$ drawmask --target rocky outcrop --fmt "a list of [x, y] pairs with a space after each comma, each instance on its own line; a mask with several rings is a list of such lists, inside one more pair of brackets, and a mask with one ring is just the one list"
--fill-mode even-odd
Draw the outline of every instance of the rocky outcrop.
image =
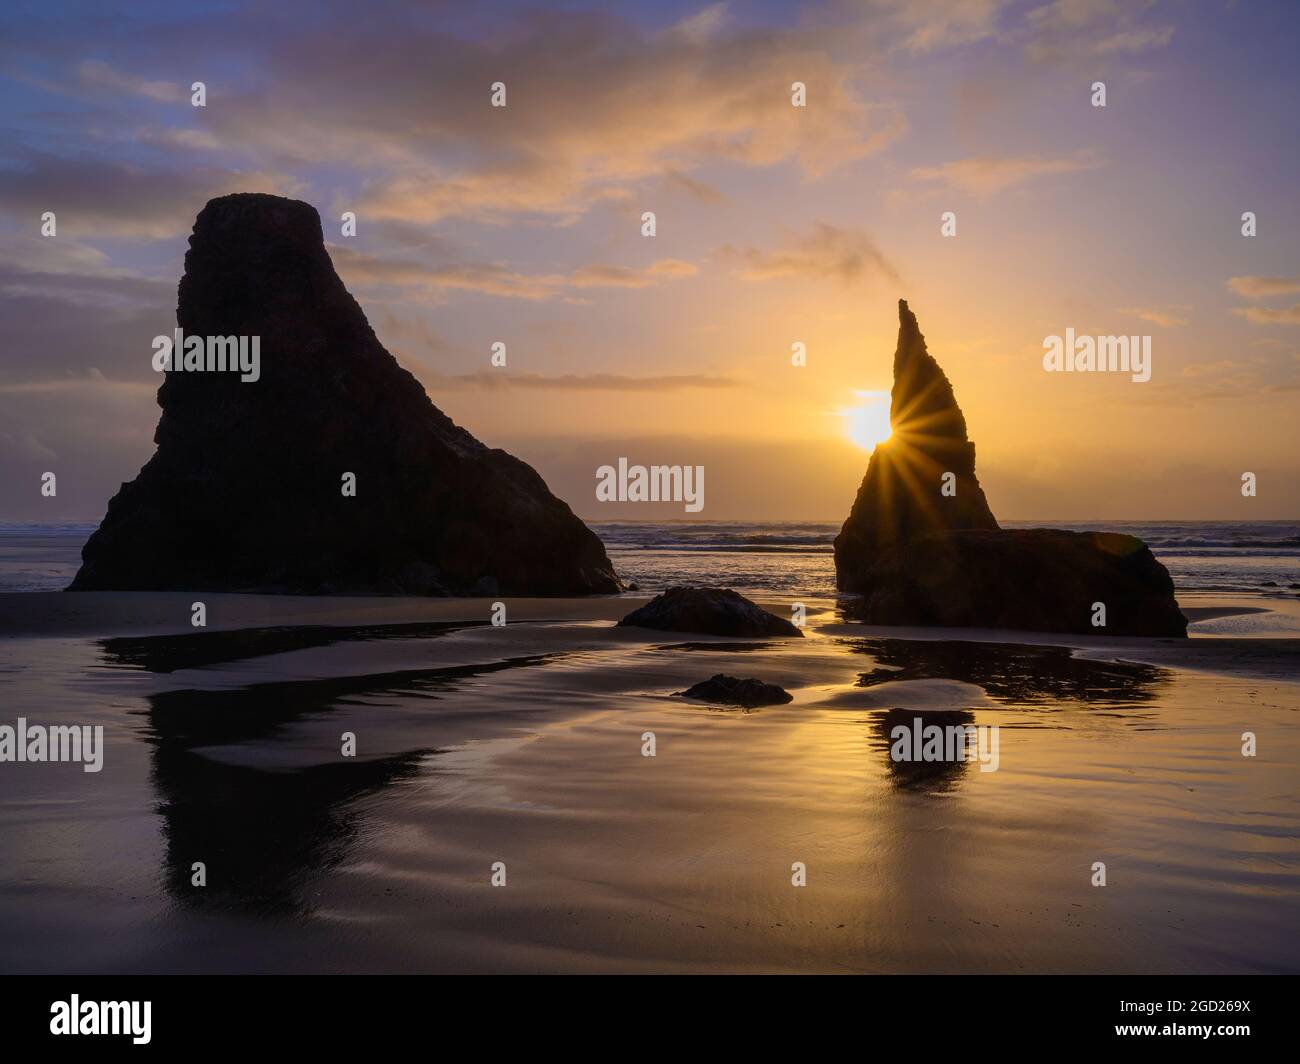
[[702, 633], [724, 636], [803, 636], [803, 632], [790, 622], [771, 614], [732, 590], [707, 587], [673, 587], [624, 617], [618, 624], [667, 631]]
[[956, 401], [950, 382], [928, 350], [916, 319], [904, 300], [899, 300], [899, 337], [894, 357], [890, 412], [891, 437], [876, 447], [850, 513], [834, 543], [838, 585], [844, 590], [854, 590], [858, 579], [879, 553], [921, 533], [950, 529], [998, 529], [975, 473], [975, 447], [968, 437], [965, 419]]
[[740, 679], [722, 674], [716, 674], [708, 680], [699, 682], [685, 691], [675, 693], [673, 697], [683, 697], [696, 700], [750, 708], [768, 705], [785, 704], [793, 701], [793, 696], [778, 685], [769, 684], [753, 678]]
[[972, 627], [1100, 635], [1185, 637], [1187, 621], [1178, 608], [1170, 575], [1139, 538], [1115, 533], [1036, 529], [934, 533], [918, 536], [883, 553], [864, 575], [864, 599], [850, 612], [865, 623], [884, 625]]
[[1106, 635], [1185, 637], [1187, 622], [1179, 610], [1169, 574], [1139, 538], [1111, 533], [999, 529], [976, 477], [974, 446], [948, 380], [928, 351], [907, 303], [899, 301], [900, 327], [891, 397], [892, 439], [876, 447], [850, 514], [834, 544], [838, 588], [863, 596], [847, 610], [868, 623], [882, 625], [930, 625]]
[[[324, 245], [319, 215], [309, 204], [267, 195], [239, 194], [211, 200], [196, 219], [179, 291], [177, 321], [186, 336], [259, 336], [260, 377], [247, 382], [234, 372], [167, 372], [157, 396], [162, 413], [154, 438], [158, 448], [133, 482], [123, 485], [85, 549], [73, 590], [250, 590], [275, 592], [550, 595], [614, 592], [621, 587], [600, 541], [522, 460], [481, 443], [435, 407], [415, 378], [380, 344], [359, 306], [338, 278]], [[343, 493], [345, 473], [355, 475], [355, 496]]]

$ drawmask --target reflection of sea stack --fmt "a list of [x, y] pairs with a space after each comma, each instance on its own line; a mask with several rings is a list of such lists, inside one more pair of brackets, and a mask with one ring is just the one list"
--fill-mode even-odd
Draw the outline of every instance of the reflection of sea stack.
[[852, 510], [834, 544], [838, 588], [864, 595], [857, 614], [870, 624], [1001, 628], [1106, 635], [1186, 636], [1186, 621], [1178, 609], [1170, 576], [1142, 541], [1132, 536], [1098, 532], [1078, 533], [1046, 529], [999, 530], [975, 474], [973, 444], [947, 378], [927, 351], [914, 316], [900, 299], [900, 328], [891, 398], [892, 438], [875, 449]]
[[[500, 450], [488, 448], [437, 410], [414, 377], [385, 350], [336, 273], [324, 246], [319, 216], [309, 204], [267, 195], [239, 194], [211, 200], [196, 220], [179, 292], [178, 323], [187, 337], [260, 336], [260, 379], [250, 383], [229, 372], [168, 372], [158, 393], [162, 413], [155, 436], [157, 450], [133, 482], [123, 485], [85, 549], [75, 590], [186, 589], [443, 594], [579, 594], [617, 591], [619, 584], [601, 543], [527, 464]], [[355, 474], [355, 496], [343, 495], [344, 474]]]

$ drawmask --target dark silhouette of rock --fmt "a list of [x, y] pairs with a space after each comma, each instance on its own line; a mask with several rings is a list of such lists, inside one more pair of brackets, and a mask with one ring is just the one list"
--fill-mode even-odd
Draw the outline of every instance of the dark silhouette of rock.
[[[838, 588], [864, 596], [850, 611], [868, 623], [884, 625], [931, 625], [1110, 635], [1186, 637], [1187, 622], [1178, 608], [1170, 575], [1141, 540], [1131, 536], [1100, 532], [1078, 533], [1047, 529], [999, 530], [975, 474], [975, 451], [948, 380], [929, 353], [906, 302], [899, 300], [900, 327], [891, 397], [892, 438], [876, 447], [851, 512], [834, 544]], [[1096, 603], [1105, 605], [1106, 626], [1093, 625]], [[955, 492], [944, 494], [945, 480]]]
[[778, 685], [769, 684], [753, 678], [741, 679], [717, 673], [708, 680], [699, 682], [685, 691], [676, 692], [674, 696], [749, 708], [766, 705], [785, 704], [793, 701], [793, 696]]
[[[179, 292], [177, 322], [187, 336], [260, 336], [260, 380], [244, 382], [233, 372], [167, 372], [157, 395], [162, 414], [155, 434], [156, 452], [137, 476], [113, 497], [101, 526], [87, 543], [72, 590], [252, 590], [277, 592], [550, 595], [614, 592], [621, 587], [601, 543], [528, 465], [503, 451], [483, 445], [434, 406], [417, 380], [386, 351], [336, 273], [324, 246], [319, 215], [310, 204], [267, 195], [237, 194], [209, 201], [196, 220]], [[345, 473], [356, 475], [355, 498], [341, 492]]]
[[[856, 580], [880, 552], [916, 535], [946, 529], [998, 529], [975, 473], [975, 446], [968, 440], [966, 423], [947, 377], [927, 349], [916, 319], [903, 299], [899, 301], [900, 327], [894, 362], [890, 412], [891, 438], [875, 447], [850, 514], [834, 543], [838, 586], [853, 591]], [[951, 494], [943, 494], [945, 472], [953, 474]]]
[[[864, 597], [853, 614], [869, 624], [995, 628], [1097, 635], [1186, 637], [1187, 621], [1178, 608], [1170, 575], [1139, 538], [1115, 533], [1036, 530], [971, 530], [921, 535], [883, 553], [864, 575]], [[1105, 605], [1105, 626], [1093, 626], [1096, 602]]]
[[790, 622], [771, 614], [732, 590], [708, 587], [673, 587], [618, 621], [620, 626], [634, 626], [666, 631], [696, 632], [724, 636], [803, 636], [803, 632]]

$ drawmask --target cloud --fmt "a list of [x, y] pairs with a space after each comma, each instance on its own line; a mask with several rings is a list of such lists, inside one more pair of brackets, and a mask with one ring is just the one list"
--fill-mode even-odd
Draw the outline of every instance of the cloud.
[[[1231, 277], [1227, 282], [1227, 287], [1238, 296], [1256, 300], [1300, 293], [1300, 279], [1281, 276], [1244, 275]], [[1233, 308], [1232, 313], [1245, 318], [1253, 324], [1264, 325], [1300, 325], [1300, 302], [1287, 307], [1257, 307]]]
[[[0, 320], [6, 324], [0, 339], [0, 386], [10, 395], [28, 388], [32, 394], [74, 389], [91, 391], [108, 377], [147, 382], [152, 391], [159, 385], [150, 367], [152, 337], [175, 326], [176, 282], [160, 281], [111, 264], [105, 254], [68, 237], [43, 238], [8, 235], [0, 238]], [[55, 431], [58, 425], [50, 425], [43, 432]]]
[[223, 144], [214, 134], [205, 130], [185, 128], [165, 128], [143, 127], [135, 130], [131, 135], [135, 141], [185, 149], [192, 151], [217, 151], [223, 148]]
[[12, 382], [0, 381], [0, 395], [42, 396], [75, 393], [102, 398], [112, 393], [152, 398], [158, 391], [159, 381], [123, 380], [108, 380], [98, 370], [92, 369], [83, 376], [28, 380]]
[[726, 201], [727, 197], [719, 190], [713, 186], [690, 176], [675, 168], [669, 168], [664, 175], [665, 184], [670, 188], [677, 188], [685, 191], [700, 202], [711, 205], [715, 205]]
[[693, 43], [706, 43], [717, 35], [725, 22], [729, 5], [725, 3], [714, 3], [689, 16], [685, 17], [676, 24], [674, 31]]
[[[567, 284], [577, 288], [602, 287], [643, 288], [655, 283], [649, 270], [638, 270], [626, 267], [605, 265], [591, 265], [577, 268], [568, 275]], [[566, 283], [561, 279], [560, 284]]]
[[499, 371], [482, 371], [471, 374], [455, 375], [426, 375], [425, 379], [432, 390], [484, 389], [488, 390], [523, 389], [569, 391], [660, 392], [690, 389], [723, 389], [737, 387], [739, 383], [732, 378], [706, 375], [668, 375], [639, 377], [611, 374], [563, 375], [518, 374]]
[[1274, 325], [1300, 325], [1300, 302], [1287, 307], [1281, 308], [1249, 307], [1245, 308], [1234, 308], [1233, 313], [1246, 318], [1253, 324]]
[[139, 76], [119, 71], [107, 63], [96, 60], [82, 62], [77, 68], [77, 75], [83, 84], [95, 90], [104, 90], [140, 96], [159, 102], [176, 103], [187, 99], [191, 92], [187, 87], [178, 83], [148, 80]]
[[1170, 25], [1165, 26], [1136, 28], [1118, 33], [1097, 42], [1094, 46], [1094, 51], [1101, 55], [1116, 53], [1137, 53], [1167, 45], [1174, 35], [1174, 27]]
[[882, 275], [893, 281], [898, 282], [897, 272], [865, 232], [819, 223], [808, 236], [788, 236], [780, 247], [770, 250], [755, 247], [735, 248], [729, 245], [719, 250], [720, 257], [739, 262], [739, 277], [748, 281], [762, 281], [790, 277], [831, 278], [847, 283], [875, 274]]
[[1186, 320], [1170, 312], [1174, 309], [1180, 310], [1185, 309], [1181, 307], [1168, 309], [1163, 309], [1156, 307], [1139, 307], [1137, 308], [1120, 308], [1121, 313], [1133, 315], [1138, 318], [1163, 327], [1172, 327], [1186, 325]]
[[886, 10], [901, 35], [898, 47], [909, 52], [920, 53], [981, 41], [997, 34], [999, 16], [1009, 5], [1009, 0], [877, 0], [877, 6]]
[[32, 299], [43, 303], [98, 309], [155, 307], [174, 299], [176, 285], [143, 276], [129, 269], [114, 266], [103, 252], [69, 237], [31, 237], [10, 235], [0, 238], [0, 296], [8, 300]]
[[467, 292], [537, 302], [569, 297], [582, 290], [601, 288], [639, 289], [694, 275], [699, 270], [692, 264], [678, 259], [663, 259], [643, 268], [599, 264], [582, 266], [567, 272], [542, 274], [525, 273], [498, 263], [463, 263], [428, 265], [413, 261], [372, 255], [336, 245], [329, 248], [335, 265], [347, 284], [361, 289], [396, 288], [437, 300], [454, 291]]
[[1009, 157], [987, 156], [973, 157], [946, 163], [939, 166], [915, 168], [910, 175], [919, 181], [938, 181], [954, 189], [976, 196], [989, 196], [1045, 176], [1091, 170], [1104, 165], [1088, 151], [1081, 151], [1072, 156], [1055, 158], [1036, 155]]
[[[367, 182], [360, 206], [371, 216], [428, 223], [453, 216], [495, 222], [521, 213], [566, 220], [667, 172], [683, 175], [708, 162], [759, 168], [789, 161], [810, 178], [882, 150], [906, 129], [901, 110], [893, 103], [868, 99], [861, 54], [837, 58], [840, 36], [832, 27], [732, 25], [721, 6], [709, 7], [665, 29], [652, 30], [607, 10], [537, 9], [491, 15], [490, 32], [466, 19], [419, 18], [397, 5], [377, 4], [361, 20], [341, 11], [309, 21], [261, 9], [236, 12], [202, 35], [208, 68], [232, 65], [250, 72], [231, 85], [208, 80], [208, 107], [186, 117], [202, 131], [194, 146], [216, 142], [277, 168], [296, 172], [304, 165], [356, 168], [364, 159]], [[100, 93], [162, 94], [161, 83], [136, 81], [114, 71], [176, 67], [159, 39], [144, 38], [111, 66], [90, 68]], [[791, 107], [790, 83], [797, 78], [809, 87], [809, 107]], [[501, 80], [507, 87], [507, 107], [492, 108], [490, 86]]]
[[[657, 179], [711, 204], [724, 197], [690, 172], [707, 163], [763, 168], [787, 161], [812, 178], [883, 150], [907, 129], [901, 106], [865, 95], [874, 76], [860, 52], [842, 56], [842, 28], [801, 22], [792, 27], [734, 25], [724, 4], [708, 6], [662, 30], [605, 10], [474, 13], [463, 18], [415, 17], [401, 5], [378, 2], [358, 21], [345, 7], [328, 5], [307, 24], [290, 8], [252, 8], [137, 25], [95, 45], [112, 59], [85, 59], [84, 41], [70, 42], [60, 23], [26, 22], [0, 52], [12, 76], [81, 103], [58, 108], [58, 120], [72, 137], [105, 136], [131, 154], [131, 165], [77, 156], [18, 159], [1, 172], [0, 201], [23, 210], [58, 199], [105, 235], [156, 238], [186, 232], [197, 207], [213, 196], [240, 189], [303, 196], [304, 188], [283, 176], [317, 168], [355, 176], [361, 192], [348, 205], [370, 219], [425, 224], [455, 217], [500, 224], [528, 215], [567, 225], [603, 201], [627, 198]], [[178, 45], [196, 38], [204, 41], [208, 107], [187, 105], [194, 70]], [[792, 108], [788, 88], [797, 77], [809, 86], [810, 106]], [[489, 86], [506, 82], [508, 107], [492, 108]], [[119, 112], [132, 106], [149, 117], [123, 129]]]
[[1272, 395], [1286, 395], [1300, 390], [1300, 352], [1284, 358], [1253, 357], [1199, 362], [1184, 366], [1180, 373], [1183, 380], [1174, 384], [1190, 397], [1201, 400], [1256, 399]]
[[261, 172], [241, 172], [215, 167], [146, 166], [91, 158], [63, 158], [47, 154], [32, 154], [15, 166], [0, 168], [0, 210], [33, 226], [44, 211], [55, 211], [60, 237], [97, 238], [162, 239], [188, 233], [198, 212], [210, 198], [241, 190], [290, 195], [299, 194], [300, 183], [284, 176]]
[[1028, 32], [1026, 52], [1030, 59], [1039, 63], [1074, 61], [1082, 58], [1132, 55], [1163, 47], [1172, 39], [1176, 27], [1170, 24], [1148, 24], [1140, 21], [1148, 5], [1124, 0], [1053, 0], [1053, 2], [1028, 10], [1024, 21]]
[[1184, 366], [1180, 371], [1183, 376], [1189, 378], [1207, 377], [1241, 370], [1241, 363], [1227, 358], [1212, 362], [1202, 362], [1194, 363]]
[[698, 274], [698, 267], [692, 263], [677, 259], [663, 259], [655, 262], [647, 270], [648, 274], [655, 277], [684, 277]]
[[1276, 296], [1300, 293], [1300, 278], [1276, 276], [1243, 275], [1230, 278], [1227, 282], [1227, 287], [1237, 295], [1251, 299], [1262, 299]]

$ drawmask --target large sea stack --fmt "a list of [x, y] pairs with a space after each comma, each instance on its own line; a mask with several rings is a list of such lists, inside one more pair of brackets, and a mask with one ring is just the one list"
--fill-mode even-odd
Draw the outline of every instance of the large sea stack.
[[[260, 337], [260, 379], [246, 383], [237, 372], [167, 372], [157, 395], [162, 414], [154, 437], [158, 449], [133, 481], [122, 486], [88, 544], [71, 590], [243, 590], [263, 592], [550, 595], [614, 592], [621, 587], [600, 541], [525, 463], [501, 450], [487, 447], [437, 409], [414, 377], [380, 344], [360, 308], [336, 274], [324, 245], [319, 215], [308, 203], [261, 194], [237, 194], [214, 199], [197, 216], [180, 286], [176, 321], [187, 337]], [[342, 491], [348, 473], [355, 475], [355, 496]]]
[[1169, 573], [1139, 538], [1113, 533], [999, 529], [976, 476], [974, 447], [949, 382], [932, 356], [905, 301], [899, 301], [900, 327], [891, 397], [891, 438], [875, 448], [851, 512], [834, 544], [838, 588], [863, 596], [851, 610], [864, 622], [882, 625], [934, 625], [1107, 635], [1185, 637], [1187, 621], [1178, 609]]
[[[916, 319], [904, 300], [899, 300], [899, 338], [894, 357], [890, 412], [891, 438], [875, 448], [852, 509], [834, 545], [839, 587], [849, 589], [879, 554], [921, 533], [952, 529], [998, 529], [975, 473], [975, 447], [968, 437], [966, 423], [947, 377], [927, 349]], [[939, 491], [945, 474], [953, 474], [948, 493]]]

